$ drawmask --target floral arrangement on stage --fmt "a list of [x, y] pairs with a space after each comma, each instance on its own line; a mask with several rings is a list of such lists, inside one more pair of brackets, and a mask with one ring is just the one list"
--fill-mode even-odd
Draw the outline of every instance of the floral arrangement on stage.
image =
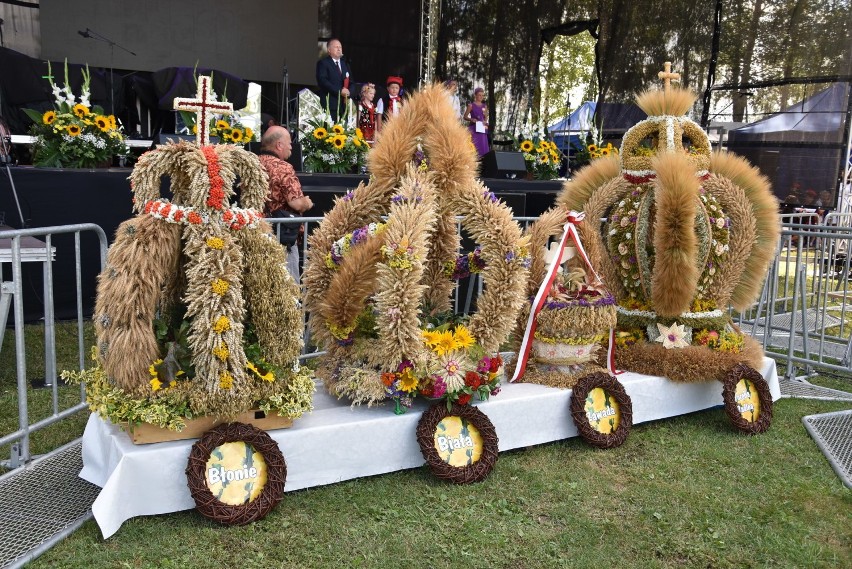
[[516, 146], [515, 150], [520, 151], [523, 155], [528, 174], [539, 180], [550, 180], [558, 177], [558, 172], [561, 165], [562, 155], [554, 141], [549, 140], [538, 130], [534, 129], [528, 133], [523, 133]]
[[54, 97], [54, 108], [43, 113], [30, 109], [23, 110], [34, 121], [29, 133], [36, 137], [33, 160], [35, 166], [70, 168], [94, 168], [104, 165], [111, 166], [113, 157], [127, 155], [128, 151], [121, 128], [113, 115], [107, 115], [102, 107], [90, 105], [90, 73], [88, 69], [82, 70], [83, 82], [80, 97], [75, 95], [70, 87], [67, 60], [65, 66], [65, 84], [61, 87], [53, 82], [51, 66], [48, 61], [48, 78]]
[[[726, 379], [740, 363], [759, 369], [763, 354], [759, 345], [735, 326], [727, 309], [730, 304], [739, 311], [750, 305], [760, 289], [780, 234], [778, 207], [766, 179], [743, 159], [727, 153], [711, 154], [706, 134], [684, 115], [695, 99], [691, 92], [666, 87], [665, 91], [647, 91], [638, 97], [637, 103], [649, 116], [626, 132], [621, 151], [595, 160], [566, 184], [556, 203], [564, 211], [584, 211], [583, 237], [592, 260], [617, 299], [616, 364], [618, 368], [687, 382]], [[548, 232], [542, 227], [532, 240], [535, 245], [559, 230], [560, 220], [556, 215]], [[543, 272], [543, 262], [533, 259], [533, 274]], [[607, 217], [602, 225], [591, 221]]]
[[365, 165], [369, 146], [359, 128], [332, 123], [329, 117], [308, 121], [306, 130], [301, 131], [300, 136], [302, 147], [304, 165], [307, 171], [321, 173], [360, 173]]
[[[180, 144], [161, 145], [141, 157], [131, 176], [136, 216], [120, 224], [98, 283], [98, 293], [93, 318], [97, 334], [97, 365], [79, 377], [87, 382], [87, 395], [91, 408], [114, 422], [146, 422], [179, 431], [190, 417], [206, 416], [230, 419], [257, 408], [292, 419], [311, 409], [314, 387], [312, 371], [297, 364], [302, 345], [302, 319], [298, 289], [286, 269], [286, 254], [261, 214], [267, 190], [267, 179], [256, 156], [236, 145]], [[161, 176], [171, 177], [172, 201], [160, 197]], [[231, 204], [238, 178], [241, 186], [239, 206]], [[206, 87], [198, 91], [208, 93], [209, 77], [201, 77]]]
[[[349, 399], [355, 404], [373, 405], [385, 401], [393, 402], [395, 412], [402, 413], [417, 396], [447, 402], [447, 406], [469, 403], [475, 396], [484, 399], [498, 392], [502, 361], [497, 350], [507, 338], [522, 303], [529, 253], [508, 207], [475, 179], [476, 157], [465, 128], [460, 125], [442, 89], [431, 86], [411, 98], [399, 116], [389, 124], [368, 157], [372, 178], [339, 200], [311, 237], [304, 280], [313, 338], [328, 351], [317, 371], [331, 394]], [[477, 302], [478, 311], [468, 319], [460, 319], [450, 311], [455, 274], [473, 269], [481, 272], [485, 287]], [[460, 238], [457, 215], [463, 228], [479, 246], [475, 254], [458, 261]]]
[[[243, 145], [256, 141], [257, 137], [255, 132], [249, 127], [243, 125], [235, 115], [223, 115], [210, 119], [208, 128], [209, 136], [218, 138], [221, 143]], [[179, 111], [183, 121], [192, 134], [197, 134], [198, 130], [196, 114], [185, 111]]]

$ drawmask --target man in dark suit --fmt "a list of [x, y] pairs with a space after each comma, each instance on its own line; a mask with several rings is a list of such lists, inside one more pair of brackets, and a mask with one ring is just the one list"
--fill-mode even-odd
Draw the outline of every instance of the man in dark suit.
[[316, 67], [316, 78], [319, 89], [320, 103], [324, 108], [328, 108], [333, 120], [337, 122], [338, 116], [345, 113], [347, 101], [350, 95], [349, 87], [351, 79], [350, 74], [350, 69], [342, 57], [343, 51], [341, 41], [333, 37], [327, 44], [328, 56], [318, 60]]

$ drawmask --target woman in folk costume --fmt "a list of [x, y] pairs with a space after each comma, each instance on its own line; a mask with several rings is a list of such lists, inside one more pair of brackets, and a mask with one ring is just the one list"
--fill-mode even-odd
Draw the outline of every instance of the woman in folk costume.
[[376, 92], [374, 83], [367, 83], [362, 86], [359, 106], [358, 121], [358, 126], [361, 130], [364, 137], [371, 146], [375, 140], [375, 134], [378, 128], [378, 117], [379, 115], [373, 102]]
[[388, 95], [380, 99], [377, 105], [377, 112], [382, 115], [379, 124], [379, 130], [381, 130], [381, 123], [390, 119], [398, 115], [404, 104], [401, 89], [402, 91], [403, 82], [402, 78], [397, 76], [388, 76], [386, 83]]

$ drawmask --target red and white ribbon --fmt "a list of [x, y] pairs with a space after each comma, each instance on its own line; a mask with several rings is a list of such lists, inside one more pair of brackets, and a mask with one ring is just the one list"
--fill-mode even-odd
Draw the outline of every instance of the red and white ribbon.
[[[552, 258], [546, 272], [545, 277], [538, 290], [532, 304], [524, 336], [519, 349], [515, 371], [509, 382], [513, 382], [523, 376], [527, 365], [537, 323], [537, 316], [545, 304], [547, 297], [561, 266], [562, 252], [567, 243], [569, 238], [573, 241], [575, 248], [587, 267], [594, 276], [596, 285], [603, 285], [601, 279], [592, 266], [584, 249], [576, 227], [586, 217], [583, 212], [570, 211], [567, 216], [563, 232], [556, 255]], [[614, 373], [614, 330], [611, 329], [607, 358], [609, 372]]]

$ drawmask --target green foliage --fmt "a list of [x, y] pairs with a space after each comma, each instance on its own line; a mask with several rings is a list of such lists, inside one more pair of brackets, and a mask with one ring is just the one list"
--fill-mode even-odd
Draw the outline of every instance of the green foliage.
[[301, 131], [300, 136], [303, 152], [305, 168], [311, 172], [320, 172], [343, 173], [359, 172], [366, 162], [366, 157], [369, 147], [359, 128], [350, 128], [339, 124], [335, 124], [326, 116], [308, 121], [306, 130]]

